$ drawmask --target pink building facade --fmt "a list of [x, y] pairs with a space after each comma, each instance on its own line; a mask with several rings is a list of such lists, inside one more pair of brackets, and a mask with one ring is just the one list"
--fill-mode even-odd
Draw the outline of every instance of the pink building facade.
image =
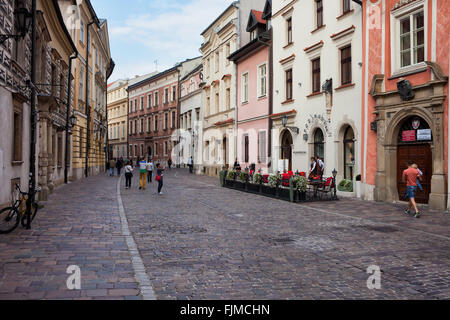
[[251, 10], [247, 30], [251, 35], [251, 40], [247, 45], [236, 51], [228, 58], [237, 65], [237, 159], [243, 169], [248, 167], [251, 168], [253, 164], [256, 170], [260, 169], [264, 172], [267, 172], [270, 165], [270, 153], [271, 149], [269, 144], [270, 132], [269, 75], [270, 60], [269, 56], [271, 36], [270, 31], [266, 31], [266, 21], [262, 19], [262, 11]]

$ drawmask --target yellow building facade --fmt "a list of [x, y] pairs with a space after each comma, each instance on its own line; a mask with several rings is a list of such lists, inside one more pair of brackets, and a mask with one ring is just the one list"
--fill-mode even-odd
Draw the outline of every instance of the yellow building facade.
[[64, 19], [79, 53], [72, 70], [74, 77], [73, 85], [74, 95], [74, 114], [77, 120], [73, 129], [72, 160], [72, 180], [75, 180], [104, 172], [106, 163], [107, 110], [106, 105], [107, 81], [115, 65], [111, 59], [107, 21], [98, 18], [90, 1], [59, 0]]
[[128, 110], [127, 106], [128, 104], [128, 95], [127, 91], [128, 85], [128, 80], [117, 80], [108, 86], [107, 102], [108, 114], [108, 135], [109, 159], [127, 158], [127, 138], [128, 130], [127, 126]]

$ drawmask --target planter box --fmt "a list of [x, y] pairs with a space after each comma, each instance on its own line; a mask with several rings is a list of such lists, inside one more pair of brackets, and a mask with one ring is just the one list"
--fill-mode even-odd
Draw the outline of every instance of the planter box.
[[303, 202], [307, 200], [306, 197], [306, 192], [300, 192], [297, 190], [295, 190], [295, 202]]
[[258, 184], [248, 183], [248, 191], [252, 193], [260, 193], [260, 185]]
[[262, 185], [261, 188], [261, 193], [268, 196], [275, 197], [276, 195], [276, 189], [277, 188], [266, 185]]
[[227, 180], [229, 179], [225, 180], [225, 187], [232, 188], [234, 188], [234, 180]]
[[245, 183], [241, 181], [235, 181], [234, 186], [235, 189], [244, 190], [245, 190]]
[[279, 193], [278, 195], [280, 199], [290, 201], [290, 190], [291, 189], [287, 188], [280, 187], [278, 191], [279, 191]]

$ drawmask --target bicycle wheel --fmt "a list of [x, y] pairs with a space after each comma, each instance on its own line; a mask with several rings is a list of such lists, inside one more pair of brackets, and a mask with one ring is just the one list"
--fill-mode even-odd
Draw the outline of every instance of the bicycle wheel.
[[9, 207], [2, 209], [0, 212], [0, 234], [6, 234], [12, 232], [18, 225], [20, 221], [20, 215], [17, 209], [13, 207]]
[[[31, 214], [31, 222], [33, 221], [36, 216], [38, 209], [38, 204], [34, 202]], [[26, 214], [22, 216], [21, 223], [23, 227], [26, 227], [27, 223], [27, 218]]]

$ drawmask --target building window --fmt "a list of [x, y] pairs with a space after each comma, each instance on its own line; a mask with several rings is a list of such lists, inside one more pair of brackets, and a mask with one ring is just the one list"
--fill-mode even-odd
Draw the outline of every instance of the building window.
[[168, 144], [166, 140], [164, 143], [164, 155], [166, 156], [168, 153]]
[[80, 19], [80, 40], [83, 44], [84, 42], [84, 24], [83, 20]]
[[172, 89], [172, 101], [176, 101], [176, 86], [173, 86]]
[[207, 96], [206, 101], [206, 115], [210, 115], [211, 114], [210, 105], [210, 98], [211, 97]]
[[144, 131], [144, 119], [141, 119], [140, 124], [140, 133], [143, 133]]
[[140, 110], [143, 110], [144, 106], [144, 97], [141, 97], [140, 100]]
[[354, 148], [354, 134], [353, 130], [349, 125], [345, 132], [344, 137], [344, 142], [343, 140], [344, 146], [344, 178], [349, 180], [353, 180], [353, 170], [355, 157]]
[[231, 93], [230, 88], [227, 88], [226, 91], [226, 106], [227, 110], [230, 109], [231, 105]]
[[140, 156], [142, 157], [144, 154], [144, 146], [142, 143], [140, 146]]
[[250, 41], [254, 40], [255, 38], [256, 40], [257, 35], [257, 31], [256, 29], [252, 31], [251, 30], [250, 37]]
[[149, 94], [148, 97], [148, 106], [147, 107], [148, 109], [152, 107], [152, 94]]
[[341, 49], [341, 85], [350, 84], [352, 81], [351, 58], [351, 46], [344, 47], [346, 48]]
[[129, 121], [129, 129], [128, 132], [130, 136], [132, 133], [132, 128], [133, 122], [131, 121]]
[[176, 112], [173, 111], [172, 114], [172, 124], [171, 122], [172, 126], [170, 127], [175, 128], [176, 126]]
[[134, 101], [134, 112], [137, 112], [137, 107], [138, 101], [136, 98]]
[[266, 96], [267, 92], [267, 66], [268, 65], [264, 64], [258, 67], [258, 79], [259, 77], [258, 84], [258, 97], [261, 97]]
[[351, 9], [351, 0], [342, 0], [343, 10], [343, 12], [344, 14], [350, 11]]
[[[226, 57], [229, 57], [230, 55], [231, 50], [230, 43], [227, 43], [225, 49], [226, 47], [225, 51], [226, 49], [225, 53], [226, 51]], [[226, 60], [226, 64], [227, 66], [231, 63], [230, 62], [227, 58]]]
[[138, 125], [137, 120], [134, 120], [134, 123], [133, 134], [136, 134], [138, 129], [137, 127]]
[[249, 76], [248, 72], [247, 72], [242, 75], [242, 85], [241, 102], [243, 103], [247, 103], [248, 101], [248, 90], [249, 82], [248, 84]]
[[249, 161], [249, 138], [248, 134], [245, 134], [243, 137], [243, 162], [248, 163]]
[[424, 22], [424, 15], [423, 11], [418, 13], [412, 14], [400, 20], [400, 53], [401, 67], [405, 67], [425, 61]]
[[156, 143], [154, 143], [154, 155], [157, 156], [158, 156], [158, 144]]
[[316, 129], [315, 133], [314, 134], [314, 157], [319, 156], [320, 159], [324, 159], [324, 137], [323, 133], [321, 129]]
[[320, 58], [319, 58], [312, 60], [312, 91], [313, 93], [320, 92]]
[[215, 54], [215, 71], [216, 73], [219, 72], [219, 61], [220, 55], [219, 57], [219, 52], [218, 50]]
[[218, 91], [215, 95], [215, 112], [218, 113], [220, 109], [219, 110], [220, 106], [219, 107], [220, 100]]
[[164, 103], [167, 104], [169, 100], [169, 90], [170, 89], [166, 88], [164, 90]]
[[291, 17], [286, 20], [287, 24], [287, 44], [291, 44], [292, 42], [292, 17]]
[[151, 130], [151, 117], [148, 117], [147, 120], [147, 132], [150, 132]]
[[154, 95], [155, 103], [155, 107], [158, 107], [158, 92], [155, 92]]
[[293, 98], [293, 90], [292, 83], [293, 85], [292, 73], [292, 69], [288, 69], [290, 70], [285, 71], [285, 78], [286, 84], [285, 82], [286, 90], [286, 100], [292, 100]]
[[63, 161], [63, 143], [62, 134], [58, 134], [57, 139], [58, 139], [57, 146], [58, 150], [57, 151], [57, 165], [58, 167], [62, 167]]
[[21, 114], [17, 112], [18, 113], [14, 112], [14, 117], [13, 122], [14, 120], [13, 126], [14, 124], [13, 131], [13, 156], [12, 160], [15, 161], [22, 161], [22, 118]]
[[137, 145], [134, 145], [134, 154], [136, 158], [138, 156], [138, 152]]
[[159, 116], [155, 115], [154, 120], [154, 130], [155, 132], [158, 131], [158, 117]]
[[323, 1], [321, 0], [315, 0], [316, 4], [316, 27], [319, 28], [323, 26]]

